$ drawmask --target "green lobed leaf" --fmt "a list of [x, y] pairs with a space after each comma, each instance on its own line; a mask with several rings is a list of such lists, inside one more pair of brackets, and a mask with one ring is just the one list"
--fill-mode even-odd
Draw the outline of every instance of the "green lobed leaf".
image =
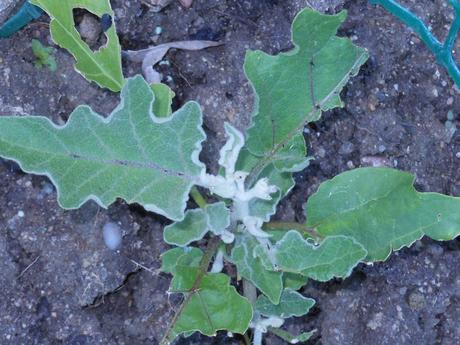
[[262, 315], [268, 317], [275, 316], [286, 319], [294, 316], [299, 317], [307, 314], [314, 305], [315, 304], [315, 300], [303, 296], [294, 290], [286, 289], [282, 293], [279, 303], [276, 305], [271, 302], [266, 296], [262, 295], [257, 299], [255, 306], [255, 310], [259, 312]]
[[294, 186], [292, 172], [302, 171], [308, 164], [310, 159], [307, 155], [302, 130], [305, 123], [318, 119], [320, 113], [316, 106], [324, 110], [341, 104], [338, 95], [350, 76], [355, 75], [368, 56], [366, 51], [353, 45], [350, 40], [335, 36], [338, 27], [346, 17], [345, 11], [333, 16], [323, 15], [311, 10], [307, 9], [298, 14], [292, 26], [293, 41], [297, 47], [293, 50], [273, 57], [259, 51], [246, 53], [245, 72], [255, 91], [256, 99], [252, 125], [248, 131], [246, 145], [239, 156], [238, 169], [251, 172], [246, 184], [251, 185], [264, 176], [269, 178], [271, 184], [277, 185], [280, 189], [277, 194], [272, 195], [272, 200], [253, 200], [250, 205], [251, 213], [267, 221], [275, 213], [276, 205]]
[[208, 218], [204, 210], [200, 209], [186, 210], [185, 217], [182, 221], [168, 225], [164, 229], [164, 241], [169, 244], [183, 247], [186, 246], [192, 242], [202, 239], [208, 231]]
[[[326, 110], [341, 105], [339, 94], [349, 77], [356, 74], [359, 68], [367, 59], [368, 55], [366, 51], [356, 46], [348, 39], [335, 36], [338, 28], [347, 16], [345, 11], [335, 15], [324, 15], [309, 9], [305, 9], [297, 15], [292, 26], [292, 40], [296, 47], [291, 51], [275, 56], [271, 56], [260, 51], [251, 51], [247, 53], [245, 64], [245, 72], [256, 93], [256, 104], [251, 128], [249, 128], [246, 148], [253, 154], [264, 160], [266, 164], [277, 161], [281, 168], [289, 168], [289, 164], [299, 165], [305, 158], [304, 151], [299, 147], [304, 123], [319, 119], [320, 110]], [[289, 151], [290, 147], [297, 148]]]
[[210, 273], [200, 276], [200, 268], [203, 252], [196, 248], [174, 248], [162, 254], [162, 271], [173, 275], [170, 291], [183, 293], [185, 297], [183, 308], [179, 315], [171, 333], [173, 339], [181, 334], [188, 336], [197, 331], [208, 336], [214, 336], [218, 330], [225, 330], [235, 333], [244, 334], [248, 328], [253, 314], [251, 303], [245, 298], [239, 295], [235, 288], [230, 285], [230, 278], [224, 274], [214, 274]]
[[174, 326], [172, 334], [175, 337], [181, 334], [197, 331], [207, 336], [214, 336], [218, 330], [226, 330], [233, 333], [244, 334], [248, 328], [253, 315], [251, 303], [245, 298], [239, 295], [234, 287], [230, 285], [230, 278], [224, 274], [219, 273], [217, 274], [208, 274], [203, 277], [200, 283], [199, 287], [190, 292], [191, 295], [183, 309]]
[[328, 181], [323, 183], [315, 194], [311, 196], [307, 203], [306, 208], [308, 216], [308, 226], [313, 227], [321, 234], [326, 236], [337, 235], [351, 236], [364, 246], [368, 252], [366, 261], [373, 261], [384, 260], [390, 255], [391, 251], [410, 245], [415, 241], [425, 235], [437, 240], [451, 240], [460, 234], [460, 198], [451, 197], [435, 193], [418, 193], [413, 186], [414, 178], [411, 174], [387, 168], [360, 168], [343, 173]]
[[278, 305], [283, 288], [282, 281], [282, 273], [267, 270], [263, 261], [256, 255], [255, 250], [258, 246], [258, 242], [251, 236], [245, 235], [237, 236], [236, 242], [231, 253], [231, 261], [237, 266], [238, 272], [242, 277], [250, 281], [265, 295], [269, 298], [272, 303], [277, 304]]
[[367, 253], [363, 246], [350, 237], [342, 236], [333, 236], [325, 238], [318, 246], [304, 239], [300, 233], [292, 229], [275, 245], [275, 256], [278, 265], [282, 271], [300, 274], [318, 281], [328, 281], [335, 277], [340, 278], [346, 278], [357, 264], [366, 257]]
[[205, 135], [201, 127], [202, 117], [199, 105], [194, 102], [189, 102], [167, 119], [159, 119], [152, 114], [152, 107], [154, 96], [148, 84], [140, 76], [128, 80], [121, 94], [121, 103], [106, 120], [86, 106], [79, 106], [70, 116], [67, 124], [59, 127], [46, 118], [35, 116], [13, 117], [5, 116], [0, 118], [0, 156], [17, 161], [26, 172], [49, 176], [58, 189], [58, 201], [63, 208], [70, 209], [77, 208], [90, 198], [105, 208], [119, 197], [130, 203], [139, 203], [146, 209], [163, 215], [174, 220], [181, 220], [184, 216], [187, 197], [194, 182], [204, 166], [197, 160]]
[[82, 8], [101, 18], [104, 14], [108, 14], [113, 18], [114, 14], [111, 8], [109, 0], [30, 0], [31, 3], [40, 7], [51, 16], [50, 29], [53, 40], [61, 47], [68, 50], [76, 59], [76, 63], [75, 68], [87, 79], [95, 82], [102, 87], [108, 88], [113, 91], [119, 91], [122, 89], [124, 82], [121, 65], [121, 49], [115, 27], [114, 21], [111, 26], [105, 33], [107, 39], [107, 43], [97, 51], [93, 52], [89, 46], [84, 42], [75, 27], [73, 13], [73, 9]]

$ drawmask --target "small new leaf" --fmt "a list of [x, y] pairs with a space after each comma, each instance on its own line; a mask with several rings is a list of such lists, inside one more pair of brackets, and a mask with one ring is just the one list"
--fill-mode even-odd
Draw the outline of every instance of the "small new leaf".
[[267, 317], [276, 316], [285, 319], [289, 318], [294, 316], [299, 317], [307, 314], [312, 307], [314, 306], [315, 302], [313, 299], [304, 297], [299, 293], [293, 290], [287, 289], [283, 291], [280, 299], [279, 304], [276, 305], [270, 302], [270, 300], [266, 296], [262, 295], [258, 298], [254, 308], [262, 315]]
[[36, 67], [41, 68], [47, 66], [51, 72], [55, 72], [57, 69], [57, 64], [55, 59], [53, 55], [53, 47], [45, 47], [39, 40], [33, 39], [32, 42], [32, 49], [34, 56], [38, 59], [34, 63]]
[[366, 257], [367, 253], [363, 246], [350, 237], [342, 236], [338, 236], [328, 237], [322, 241], [320, 245], [315, 245], [308, 241], [303, 239], [302, 235], [297, 231], [291, 230], [276, 244], [275, 251], [276, 260], [278, 265], [283, 271], [300, 274], [318, 281], [327, 281], [335, 277], [340, 278], [345, 278], [349, 276], [353, 268], [362, 260]]
[[105, 32], [107, 39], [107, 43], [97, 51], [93, 52], [89, 46], [84, 42], [75, 27], [73, 14], [73, 10], [77, 8], [83, 8], [100, 18], [107, 14], [113, 19], [114, 14], [111, 8], [109, 0], [68, 0], [64, 1], [50, 0], [30, 0], [31, 3], [40, 7], [51, 17], [50, 28], [52, 37], [56, 44], [69, 51], [76, 58], [76, 63], [75, 68], [87, 79], [95, 82], [102, 87], [108, 88], [113, 91], [119, 91], [122, 89], [124, 82], [121, 65], [121, 49], [115, 27], [115, 25], [111, 25], [109, 29]]
[[226, 207], [224, 202], [219, 202], [212, 204], [208, 204], [205, 209], [207, 215], [208, 225], [208, 229], [216, 235], [222, 235], [227, 228], [229, 227], [230, 223], [230, 210]]
[[414, 178], [411, 174], [387, 168], [360, 168], [343, 173], [322, 184], [316, 193], [309, 198], [306, 207], [308, 218], [307, 225], [315, 229], [322, 235], [328, 236], [341, 235], [353, 237], [369, 251], [365, 261], [378, 261], [385, 260], [393, 250], [398, 250], [405, 246], [409, 246], [415, 241], [426, 235], [436, 240], [451, 240], [460, 234], [460, 198], [451, 197], [435, 193], [418, 193], [413, 186]]
[[86, 106], [80, 106], [71, 114], [66, 125], [59, 127], [46, 118], [35, 116], [13, 117], [0, 117], [0, 156], [17, 161], [25, 171], [41, 175], [48, 175], [57, 187], [59, 204], [66, 209], [79, 208], [86, 200], [92, 199], [105, 208], [119, 197], [130, 203], [139, 203], [146, 209], [163, 215], [173, 220], [181, 220], [184, 216], [187, 198], [195, 178], [200, 175], [203, 165], [197, 160], [205, 135], [201, 127], [202, 117], [199, 105], [190, 101], [168, 119], [160, 119], [152, 115], [153, 93], [141, 76], [128, 80], [121, 94], [121, 103], [106, 120]]
[[228, 123], [224, 123], [225, 131], [228, 137], [226, 144], [221, 148], [220, 153], [220, 157], [218, 162], [220, 166], [224, 168], [227, 176], [232, 175], [235, 171], [235, 167], [240, 151], [244, 145], [245, 141], [242, 133]]

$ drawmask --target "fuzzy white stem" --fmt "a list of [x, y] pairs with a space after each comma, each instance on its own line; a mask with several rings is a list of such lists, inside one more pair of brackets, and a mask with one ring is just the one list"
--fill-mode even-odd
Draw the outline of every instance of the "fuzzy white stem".
[[224, 260], [223, 262], [224, 254], [224, 253], [222, 249], [220, 247], [217, 253], [211, 269], [211, 273], [218, 273], [222, 272], [224, 265]]
[[255, 329], [254, 332], [253, 341], [253, 345], [262, 345], [262, 341], [263, 335], [262, 331]]

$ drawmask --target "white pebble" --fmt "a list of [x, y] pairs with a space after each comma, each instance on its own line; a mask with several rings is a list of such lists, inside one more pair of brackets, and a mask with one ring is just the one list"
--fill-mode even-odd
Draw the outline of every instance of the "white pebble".
[[25, 215], [25, 213], [21, 210], [19, 211], [18, 211], [17, 215], [19, 218], [23, 218]]
[[106, 245], [109, 249], [114, 250], [118, 249], [121, 244], [122, 240], [122, 235], [120, 227], [116, 224], [111, 222], [107, 223], [103, 226], [103, 235], [104, 241]]

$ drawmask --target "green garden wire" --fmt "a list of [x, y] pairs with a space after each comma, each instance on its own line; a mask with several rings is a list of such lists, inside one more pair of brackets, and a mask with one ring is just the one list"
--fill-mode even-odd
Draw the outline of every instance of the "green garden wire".
[[421, 19], [408, 9], [404, 7], [394, 0], [369, 0], [371, 4], [380, 5], [403, 22], [407, 26], [413, 30], [420, 38], [435, 56], [438, 63], [446, 69], [448, 73], [454, 81], [456, 85], [460, 88], [460, 70], [453, 57], [453, 49], [460, 27], [460, 2], [457, 0], [449, 0], [450, 5], [452, 6], [455, 12], [455, 16], [444, 42], [439, 41], [432, 33], [425, 23]]

